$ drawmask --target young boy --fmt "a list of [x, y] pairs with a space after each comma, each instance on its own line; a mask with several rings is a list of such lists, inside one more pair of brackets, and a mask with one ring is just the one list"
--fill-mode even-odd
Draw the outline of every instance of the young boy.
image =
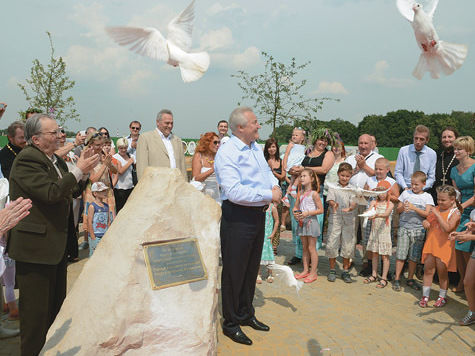
[[[352, 192], [330, 188], [327, 195], [327, 202], [330, 208], [329, 220], [329, 229], [328, 240], [326, 246], [326, 255], [329, 259], [330, 267], [330, 272], [327, 278], [329, 282], [334, 282], [336, 278], [335, 264], [339, 249], [341, 249], [340, 254], [343, 258], [343, 273], [340, 275], [344, 282], [349, 283], [353, 282], [349, 273], [350, 263], [350, 258], [354, 257], [356, 238], [354, 227], [355, 223], [356, 211], [355, 209], [357, 204], [353, 201], [355, 196]], [[348, 186], [353, 172], [351, 165], [345, 162], [340, 164], [337, 172], [339, 180], [336, 186], [344, 188]]]
[[[396, 206], [398, 202], [399, 192], [399, 187], [395, 180], [387, 175], [389, 174], [390, 168], [389, 160], [383, 157], [379, 157], [375, 162], [375, 175], [368, 178], [364, 188], [366, 190], [374, 190], [377, 186], [380, 181], [386, 181], [391, 184], [390, 195], [390, 201]], [[366, 252], [366, 247], [371, 230], [372, 220], [368, 220], [366, 227], [363, 232], [362, 247], [363, 245], [363, 270], [361, 275], [370, 275], [372, 270], [372, 252]]]
[[431, 207], [434, 206], [433, 198], [430, 194], [423, 191], [427, 178], [426, 174], [420, 171], [415, 171], [411, 177], [411, 189], [403, 192], [399, 198], [397, 210], [400, 215], [397, 247], [396, 256], [396, 274], [392, 289], [396, 291], [401, 291], [400, 279], [406, 258], [408, 258], [408, 278], [405, 284], [416, 290], [422, 289], [417, 282], [413, 279], [417, 264], [420, 262], [425, 239], [425, 230], [422, 224], [423, 220], [429, 215]]
[[89, 256], [92, 256], [98, 244], [106, 232], [110, 225], [109, 208], [108, 204], [104, 202], [107, 198], [108, 188], [103, 182], [97, 182], [92, 184], [91, 190], [95, 200], [90, 204], [88, 209], [87, 220], [89, 236], [89, 249], [90, 253]]

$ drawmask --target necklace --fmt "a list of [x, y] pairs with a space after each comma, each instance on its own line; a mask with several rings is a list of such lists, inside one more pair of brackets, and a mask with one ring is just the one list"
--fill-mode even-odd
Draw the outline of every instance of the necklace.
[[13, 156], [17, 156], [17, 154], [11, 147], [9, 142], [7, 145], [7, 146], [10, 151], [15, 155]]
[[441, 178], [442, 185], [445, 185], [447, 180], [446, 175], [448, 173], [449, 169], [455, 158], [455, 153], [453, 156], [446, 169], [445, 170], [444, 163], [444, 155], [445, 151], [443, 151], [441, 155], [442, 161], [441, 170], [442, 168], [442, 180]]

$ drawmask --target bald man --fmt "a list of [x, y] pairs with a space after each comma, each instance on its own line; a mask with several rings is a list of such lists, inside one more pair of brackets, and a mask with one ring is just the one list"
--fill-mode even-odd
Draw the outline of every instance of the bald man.
[[[375, 175], [374, 169], [376, 160], [383, 156], [373, 151], [373, 142], [372, 137], [368, 134], [362, 134], [358, 140], [358, 151], [356, 154], [349, 156], [346, 160], [353, 168], [353, 175], [350, 180], [350, 184], [359, 187], [363, 189], [368, 178]], [[362, 226], [363, 218], [357, 218], [356, 220], [355, 229], [357, 236], [361, 236], [364, 232]], [[364, 266], [363, 265], [364, 270], [363, 274], [367, 274], [368, 266], [365, 256], [366, 252], [366, 246], [363, 246]], [[366, 206], [359, 205], [357, 209], [359, 214], [361, 214], [366, 210]], [[362, 233], [358, 234], [360, 225]]]

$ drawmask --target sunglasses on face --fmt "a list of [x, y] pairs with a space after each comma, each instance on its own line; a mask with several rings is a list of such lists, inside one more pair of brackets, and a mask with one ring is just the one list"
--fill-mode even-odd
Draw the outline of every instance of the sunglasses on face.
[[219, 145], [220, 143], [220, 141], [213, 141], [212, 143], [215, 145]]
[[139, 130], [142, 128], [138, 127], [131, 127], [132, 130]]
[[109, 136], [109, 133], [107, 132], [100, 132], [100, 134], [105, 136]]

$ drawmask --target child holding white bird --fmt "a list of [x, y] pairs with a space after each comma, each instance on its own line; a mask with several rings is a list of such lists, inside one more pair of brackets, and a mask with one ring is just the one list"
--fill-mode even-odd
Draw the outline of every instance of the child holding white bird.
[[[266, 265], [268, 272], [267, 282], [272, 283], [273, 281], [272, 270], [268, 267], [275, 263], [275, 259], [273, 251], [272, 240], [279, 226], [279, 218], [277, 209], [273, 202], [271, 203], [266, 211], [264, 239], [262, 252], [261, 259], [261, 268]], [[261, 270], [259, 272], [256, 283], [260, 284], [262, 283]]]
[[[327, 278], [330, 282], [336, 281], [336, 269], [335, 271], [336, 259], [340, 249], [340, 254], [343, 258], [343, 267], [344, 271], [341, 276], [344, 282], [349, 283], [353, 282], [349, 273], [350, 263], [350, 258], [354, 257], [356, 238], [354, 226], [356, 215], [355, 209], [357, 205], [354, 201], [354, 193], [347, 191], [329, 188], [327, 196], [327, 202], [329, 205], [329, 227], [328, 240], [326, 246], [326, 255], [329, 259], [330, 268], [330, 272]], [[339, 178], [338, 187], [347, 187], [352, 176], [353, 170], [350, 164], [344, 162], [339, 165], [337, 173]]]
[[390, 200], [390, 193], [388, 190], [392, 187], [389, 182], [383, 180], [377, 183], [375, 190], [383, 191], [387, 191], [378, 195], [377, 198], [370, 203], [369, 210], [375, 208], [376, 214], [369, 218], [372, 220], [372, 226], [366, 250], [372, 252], [372, 274], [364, 280], [365, 284], [376, 282], [378, 279], [377, 270], [378, 272], [379, 256], [381, 255], [383, 263], [381, 278], [376, 286], [379, 288], [383, 288], [387, 286], [387, 277], [390, 264], [389, 257], [392, 253], [391, 228], [390, 216], [392, 212], [394, 205]]
[[[303, 253], [302, 257], [303, 267], [303, 271], [294, 277], [298, 279], [303, 279], [304, 283], [310, 283], [317, 280], [317, 275], [318, 255], [316, 249], [316, 243], [317, 239], [320, 235], [320, 226], [316, 215], [323, 213], [323, 206], [319, 194], [320, 186], [318, 178], [315, 173], [310, 168], [305, 168], [301, 173], [299, 178], [301, 186], [301, 191], [295, 204], [293, 212], [295, 217], [298, 221], [299, 225], [297, 229], [297, 233], [300, 237], [303, 247]], [[311, 268], [308, 266], [311, 261]]]

